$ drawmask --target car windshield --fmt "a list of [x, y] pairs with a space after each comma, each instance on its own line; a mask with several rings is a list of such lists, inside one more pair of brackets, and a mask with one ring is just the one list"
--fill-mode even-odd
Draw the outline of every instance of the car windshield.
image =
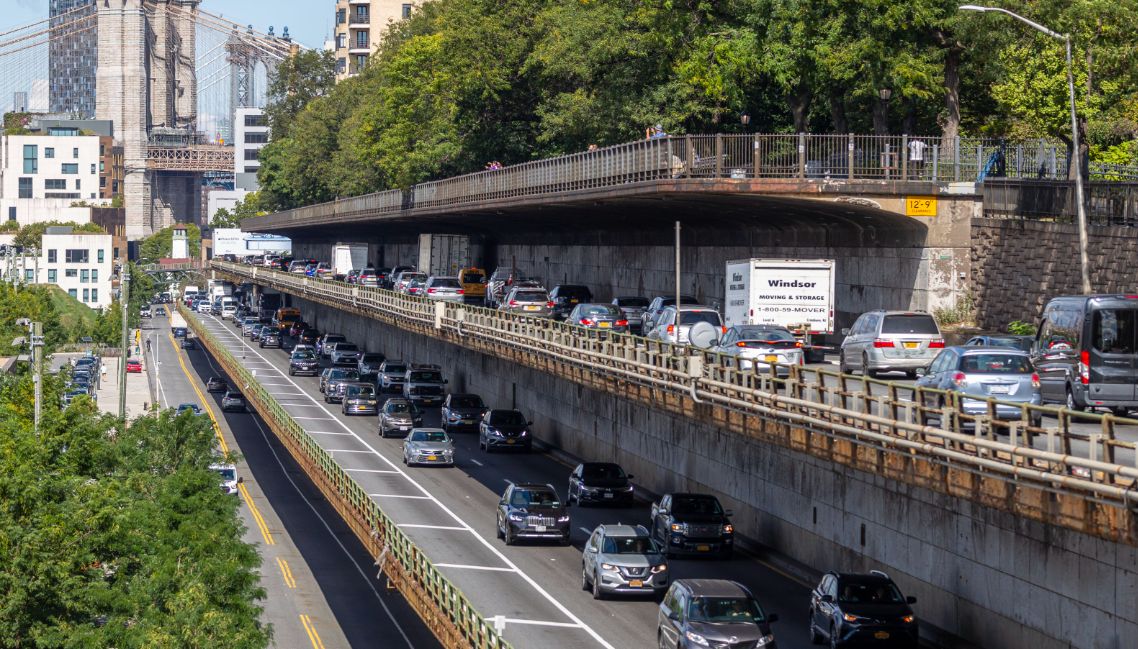
[[374, 387], [369, 385], [363, 385], [359, 386], [351, 386], [348, 390], [348, 395], [352, 397], [365, 398], [374, 397], [375, 393]]
[[631, 308], [645, 308], [649, 305], [649, 301], [647, 298], [635, 297], [621, 297], [616, 300], [617, 304], [622, 307]]
[[521, 508], [530, 507], [559, 507], [560, 505], [557, 495], [553, 491], [545, 490], [517, 489], [513, 492], [510, 502], [512, 506]]
[[415, 281], [424, 281], [428, 278], [425, 274], [421, 273], [406, 273], [402, 275], [402, 281], [408, 282]]
[[297, 352], [292, 354], [292, 360], [315, 360], [315, 355], [311, 352], [305, 351], [303, 352]]
[[234, 399], [238, 400], [243, 399], [242, 393], [232, 392], [227, 392], [225, 396], [226, 399]]
[[608, 305], [592, 304], [580, 307], [580, 314], [583, 316], [612, 316], [614, 317], [623, 315], [618, 308]]
[[484, 407], [483, 403], [480, 397], [472, 395], [466, 396], [456, 396], [451, 398], [451, 408], [480, 408]]
[[862, 581], [846, 579], [840, 584], [838, 601], [844, 603], [858, 603], [891, 604], [901, 603], [905, 600], [895, 585], [890, 582], [882, 580], [870, 580]]
[[414, 431], [410, 437], [410, 441], [417, 442], [441, 443], [449, 441], [445, 432], [439, 431]]
[[399, 364], [389, 364], [384, 367], [384, 372], [389, 374], [393, 373], [402, 374], [406, 372], [406, 366]]
[[724, 512], [716, 498], [704, 496], [679, 496], [673, 497], [672, 506], [672, 512], [678, 514], [721, 514]]
[[236, 470], [233, 468], [223, 468], [221, 469], [217, 469], [217, 471], [223, 480], [227, 481], [231, 481], [236, 480]]
[[1031, 351], [1032, 341], [1030, 337], [1025, 336], [1021, 337], [988, 337], [988, 344], [992, 346], [1003, 347], [1022, 350], [1023, 351]]
[[442, 383], [442, 378], [441, 373], [434, 371], [412, 371], [410, 374], [410, 380], [413, 382], [435, 382]]
[[1003, 353], [990, 353], [988, 354], [969, 354], [962, 357], [959, 364], [959, 371], [969, 374], [1030, 374], [1034, 371], [1029, 359], [1025, 355]]
[[545, 292], [537, 291], [517, 291], [513, 299], [523, 302], [548, 302], [548, 297]]
[[490, 423], [496, 426], [518, 426], [525, 425], [525, 420], [521, 413], [516, 411], [494, 411], [491, 416]]
[[346, 341], [346, 338], [344, 336], [336, 335], [327, 335], [324, 340], [324, 344], [327, 345], [338, 343]]
[[343, 352], [358, 351], [358, 346], [354, 344], [348, 343], [340, 343], [335, 347], [335, 351], [339, 352]]
[[346, 369], [335, 369], [330, 374], [329, 379], [351, 379], [353, 380], [358, 378], [358, 374], [356, 370]]
[[688, 620], [696, 622], [727, 623], [752, 622], [761, 622], [765, 620], [765, 616], [757, 601], [750, 598], [740, 597], [698, 597], [693, 599], [689, 605]]
[[933, 318], [926, 314], [906, 314], [902, 315], [884, 315], [881, 331], [882, 334], [906, 334], [939, 335], [939, 331]]
[[720, 319], [719, 315], [716, 311], [704, 310], [699, 311], [682, 311], [680, 321], [681, 325], [694, 325], [701, 322], [706, 322], [716, 327], [720, 327]]
[[409, 414], [414, 412], [412, 405], [407, 402], [397, 402], [389, 404], [386, 408], [386, 411], [390, 414]]
[[365, 363], [380, 363], [384, 360], [384, 356], [382, 354], [374, 353], [366, 353], [362, 355], [361, 360]]
[[587, 464], [583, 466], [582, 473], [583, 477], [587, 478], [604, 479], [620, 479], [625, 477], [625, 473], [619, 465], [613, 464]]
[[762, 327], [737, 327], [739, 340], [752, 341], [795, 341], [794, 337], [788, 330]]
[[590, 292], [588, 288], [584, 286], [562, 286], [558, 288], [558, 296], [581, 299], [588, 299], [590, 295]]
[[[670, 297], [666, 298], [663, 298], [661, 302], [661, 306], [666, 307], [675, 305], [676, 301], [675, 297]], [[681, 302], [683, 304], [693, 304], [698, 302], [694, 297], [688, 296], [680, 296]]]
[[646, 536], [609, 536], [604, 538], [602, 546], [602, 552], [606, 554], [629, 554], [640, 555], [654, 553], [658, 550], [651, 539]]
[[431, 283], [431, 287], [442, 288], [462, 288], [457, 280], [458, 279], [448, 278], [435, 278]]

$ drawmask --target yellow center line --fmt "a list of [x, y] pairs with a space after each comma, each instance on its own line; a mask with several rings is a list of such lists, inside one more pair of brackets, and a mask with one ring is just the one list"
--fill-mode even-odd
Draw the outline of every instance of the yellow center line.
[[291, 569], [286, 560], [285, 560], [277, 556], [276, 560], [281, 571], [285, 584], [291, 589], [296, 589], [296, 583], [291, 571]]
[[299, 617], [309, 637], [314, 649], [326, 649], [316, 630], [315, 625], [307, 614], [301, 614]]
[[[208, 400], [197, 385], [186, 364], [183, 356], [171, 331], [168, 337], [182, 370], [191, 386], [202, 404], [203, 408], [211, 421], [222, 452], [228, 454], [230, 451], [222, 433], [220, 425]], [[275, 541], [267, 525], [253, 501], [244, 484], [238, 482], [238, 489], [250, 511], [267, 545], [275, 545]]]

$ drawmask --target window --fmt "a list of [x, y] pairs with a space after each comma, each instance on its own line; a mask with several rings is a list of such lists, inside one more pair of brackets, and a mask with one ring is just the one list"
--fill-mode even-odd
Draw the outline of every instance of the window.
[[1136, 334], [1138, 334], [1138, 311], [1129, 309], [1103, 309], [1094, 311], [1092, 331], [1093, 335], [1092, 344], [1094, 349], [1105, 354], [1133, 354], [1135, 350]]
[[66, 179], [46, 179], [45, 182], [45, 190], [66, 190]]
[[364, 31], [357, 31], [356, 33], [355, 44], [356, 48], [366, 48], [368, 45], [368, 32]]
[[346, 21], [346, 17], [347, 9], [339, 9], [336, 13], [336, 24], [344, 24]]
[[82, 269], [80, 272], [80, 283], [89, 283], [90, 279], [89, 269]]
[[70, 297], [78, 299], [77, 298], [77, 289], [68, 289], [68, 293]]
[[262, 127], [267, 125], [266, 119], [263, 114], [245, 114], [245, 127]]
[[112, 192], [116, 194], [119, 192], [119, 182], [118, 180], [114, 180], [113, 182], [112, 180]]
[[55, 150], [51, 147], [45, 147], [44, 151], [44, 155], [45, 159], [50, 159], [54, 158]]
[[19, 185], [18, 187], [19, 191], [18, 198], [33, 198], [33, 191], [32, 178], [19, 178]]
[[8, 219], [10, 221], [17, 221], [17, 208], [14, 206], [9, 206]]
[[81, 189], [81, 179], [76, 179], [75, 184], [76, 185], [75, 188], [77, 190]]
[[32, 283], [35, 281], [34, 274], [34, 269], [25, 269], [25, 283]]
[[83, 294], [82, 301], [86, 303], [90, 301], [90, 290], [86, 288], [83, 289]]
[[100, 280], [99, 279], [98, 275], [99, 273], [98, 269], [91, 269], [90, 274], [91, 272], [91, 281], [92, 283], [96, 283]]
[[91, 297], [90, 301], [93, 303], [97, 303], [99, 301], [98, 294], [98, 290], [99, 289], [95, 288], [90, 289], [91, 293]]
[[244, 152], [244, 160], [248, 161], [255, 160], [259, 160], [259, 149], [246, 149]]
[[99, 183], [99, 185], [101, 189], [105, 189], [106, 188], [106, 184], [107, 178], [104, 176], [100, 176]]
[[79, 149], [77, 148], [73, 148], [73, 159], [78, 159], [79, 157]]
[[24, 145], [23, 149], [24, 157], [24, 173], [29, 173], [33, 174], [38, 172], [38, 145]]
[[257, 173], [259, 168], [258, 166], [247, 166], [243, 169], [245, 173]]
[[[100, 173], [105, 172], [105, 161], [101, 161], [97, 164], [99, 164], [99, 171]], [[94, 173], [94, 165], [92, 165], [92, 173]]]
[[408, 3], [404, 3], [402, 6], [402, 18], [406, 19], [410, 17], [412, 9], [412, 5]]
[[78, 271], [75, 269], [65, 269], [65, 277], [70, 278], [76, 278], [78, 275]]
[[57, 269], [49, 269], [47, 272], [47, 278], [49, 283], [57, 283]]
[[98, 251], [97, 249], [97, 262], [101, 264], [102, 263], [104, 263], [104, 255], [105, 251], [103, 249], [99, 249]]
[[89, 263], [89, 250], [85, 249], [65, 249], [65, 263], [71, 264], [74, 263]]
[[100, 142], [99, 153], [100, 157], [102, 157], [106, 155], [105, 150], [105, 145], [101, 143]]
[[356, 55], [356, 73], [361, 72], [366, 65], [368, 60], [367, 55]]
[[78, 174], [78, 164], [74, 163], [63, 163], [62, 166], [62, 173], [68, 175], [74, 175]]
[[53, 249], [48, 249], [48, 263], [57, 263], [57, 250]]
[[346, 71], [347, 63], [346, 59], [341, 57], [337, 59], [336, 70], [338, 74], [342, 74]]
[[268, 133], [263, 133], [255, 132], [253, 133], [247, 133], [245, 139], [246, 143], [255, 144], [267, 143], [269, 135]]
[[336, 36], [336, 49], [343, 49], [347, 47], [347, 34], [341, 33]]
[[356, 22], [368, 22], [368, 17], [369, 11], [368, 6], [364, 5], [356, 5]]
[[96, 165], [95, 163], [91, 163], [90, 168], [90, 174], [92, 174], [92, 175], [97, 173], [96, 169]]

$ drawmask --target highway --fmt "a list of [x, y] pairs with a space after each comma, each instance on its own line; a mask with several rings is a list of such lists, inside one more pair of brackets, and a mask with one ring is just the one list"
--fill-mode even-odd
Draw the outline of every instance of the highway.
[[[405, 468], [400, 461], [401, 440], [379, 438], [375, 416], [344, 417], [337, 405], [323, 403], [315, 377], [289, 377], [287, 351], [260, 348], [239, 336], [231, 322], [207, 315], [198, 315], [209, 331], [250, 370], [288, 411], [363, 487], [487, 617], [501, 616], [505, 639], [518, 648], [574, 648], [590, 646], [617, 649], [656, 646], [657, 603], [652, 599], [595, 601], [581, 587], [581, 548], [591, 530], [601, 522], [649, 523], [647, 503], [628, 508], [572, 508], [572, 547], [540, 544], [507, 547], [495, 535], [495, 508], [501, 493], [511, 480], [548, 482], [564, 495], [571, 467], [552, 453], [512, 454], [484, 454], [477, 449], [477, 434], [456, 434], [457, 464], [454, 468]], [[780, 648], [800, 649], [810, 646], [805, 625], [809, 588], [805, 580], [758, 557], [739, 552], [734, 560], [671, 560], [672, 578], [710, 577], [735, 579], [750, 587], [767, 611], [781, 616], [774, 629]], [[438, 409], [429, 409], [423, 425], [438, 425]]]
[[384, 647], [431, 648], [440, 645], [397, 591], [388, 591], [375, 576], [377, 571], [370, 556], [265, 425], [254, 413], [221, 412], [220, 395], [205, 392], [205, 379], [222, 374], [203, 350], [183, 350], [175, 344], [166, 317], [157, 317], [143, 324], [144, 334], [152, 343], [151, 363], [158, 382], [159, 402], [163, 408], [175, 408], [182, 403], [198, 404], [217, 422], [226, 446], [242, 455], [237, 474], [244, 479], [238, 496], [244, 503], [240, 509], [246, 528], [245, 541], [256, 545], [262, 559], [260, 584], [267, 590], [262, 621], [273, 625], [273, 646], [292, 649], [310, 647], [317, 649], [375, 646], [376, 638], [385, 638]]

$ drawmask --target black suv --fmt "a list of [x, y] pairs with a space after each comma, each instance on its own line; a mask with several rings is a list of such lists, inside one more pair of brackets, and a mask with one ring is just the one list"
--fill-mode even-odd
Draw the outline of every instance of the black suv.
[[592, 294], [589, 288], [583, 285], [557, 285], [549, 294], [549, 299], [554, 303], [553, 310], [553, 317], [562, 321], [578, 303], [587, 303], [592, 301]]
[[586, 462], [578, 465], [570, 475], [568, 484], [567, 501], [581, 505], [588, 503], [614, 503], [626, 506], [633, 504], [634, 488], [630, 481], [634, 476], [626, 474], [618, 464], [603, 462]]
[[290, 355], [289, 370], [289, 375], [305, 374], [313, 376], [317, 376], [321, 371], [318, 359], [314, 353], [310, 351], [304, 350], [305, 351], [294, 352]]
[[733, 552], [734, 528], [729, 519], [733, 512], [723, 509], [715, 496], [695, 493], [664, 494], [661, 499], [651, 506], [652, 525], [651, 530], [653, 536], [664, 548], [669, 558], [681, 554], [717, 554], [723, 558], [730, 558]]
[[480, 420], [487, 410], [486, 406], [480, 397], [475, 394], [452, 393], [447, 396], [440, 410], [441, 414], [441, 426], [447, 433], [458, 430], [465, 430], [474, 431], [478, 429]]
[[815, 645], [827, 640], [832, 647], [859, 646], [866, 645], [914, 649], [918, 646], [918, 624], [910, 605], [916, 603], [916, 597], [904, 597], [888, 575], [879, 571], [872, 571], [868, 574], [827, 573], [811, 594], [809, 633], [812, 641]]
[[507, 545], [512, 545], [519, 539], [544, 539], [557, 540], [563, 545], [569, 545], [571, 529], [569, 516], [552, 485], [533, 483], [509, 484], [503, 494], [498, 506], [496, 521], [498, 538], [503, 539]]
[[767, 614], [749, 590], [738, 582], [718, 579], [682, 579], [673, 582], [658, 609], [657, 644], [661, 647], [675, 647], [679, 649], [701, 649], [707, 647], [724, 649], [747, 648], [776, 649], [777, 645], [770, 625], [778, 620], [777, 614]]
[[531, 424], [520, 411], [514, 410], [494, 409], [486, 412], [479, 425], [479, 448], [488, 452], [496, 448], [521, 448], [527, 451], [532, 451], [532, 437], [528, 429]]

